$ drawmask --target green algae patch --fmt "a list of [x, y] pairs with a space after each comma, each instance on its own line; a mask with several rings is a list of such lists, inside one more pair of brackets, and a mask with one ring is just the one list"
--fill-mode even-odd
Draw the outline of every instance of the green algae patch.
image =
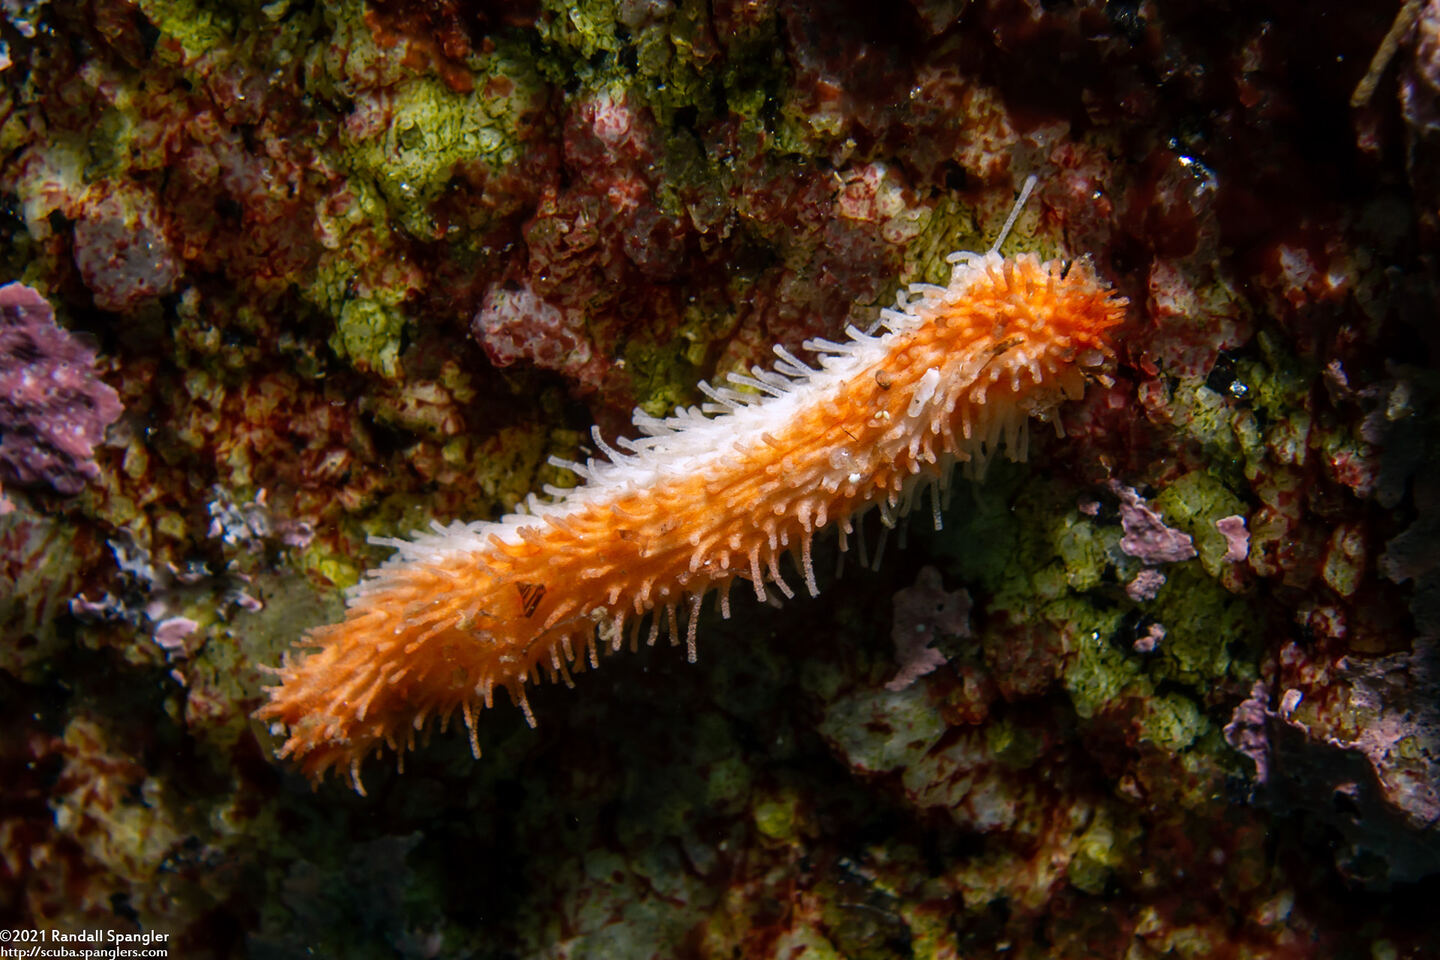
[[1286, 352], [1271, 331], [1261, 330], [1254, 339], [1259, 356], [1247, 356], [1234, 363], [1236, 396], [1227, 398], [1198, 379], [1184, 380], [1169, 400], [1169, 419], [1177, 428], [1202, 445], [1210, 460], [1210, 472], [1234, 490], [1273, 474], [1279, 469], [1304, 465], [1318, 429], [1313, 422], [1310, 395], [1316, 372]]
[[1109, 641], [1119, 628], [1122, 614], [1118, 611], [1103, 614], [1076, 598], [1046, 607], [1046, 616], [1066, 630], [1068, 654], [1060, 676], [1078, 716], [1084, 719], [1092, 718], [1131, 689], [1140, 677], [1140, 664]]
[[328, 42], [316, 45], [307, 56], [307, 83], [313, 86], [314, 94], [338, 101], [350, 100], [369, 89], [389, 86], [415, 75], [418, 71], [405, 63], [406, 46], [384, 47], [377, 42], [370, 24], [366, 22], [367, 3], [363, 0], [337, 0], [320, 6], [329, 29]]
[[[727, 108], [748, 119], [751, 110], [758, 111], [782, 85], [775, 81], [775, 71], [763, 68], [772, 61], [773, 48], [731, 49], [727, 58], [713, 40], [710, 7], [702, 0], [684, 0], [662, 4], [617, 3], [613, 0], [582, 0], [576, 3], [547, 0], [535, 26], [543, 48], [540, 65], [547, 78], [560, 85], [578, 79], [581, 87], [600, 92], [607, 88], [618, 97], [631, 94], [648, 107], [662, 130], [675, 127], [682, 111], [693, 110], [700, 121], [713, 119]], [[716, 98], [717, 66], [723, 68], [722, 82], [727, 94], [723, 103]], [[672, 180], [674, 172], [667, 164], [665, 180]], [[685, 139], [694, 140], [688, 130], [675, 139]]]
[[752, 815], [756, 828], [762, 836], [774, 841], [791, 842], [799, 839], [798, 826], [800, 819], [797, 807], [798, 798], [792, 794], [785, 793], [768, 799], [756, 802], [752, 808]]
[[[826, 943], [818, 946], [808, 945], [802, 956], [842, 960], [889, 960], [912, 955], [901, 950], [912, 941], [908, 927], [896, 910], [900, 900], [894, 894], [876, 885], [872, 878], [835, 870], [815, 885], [813, 892], [818, 901], [818, 928], [823, 932]], [[807, 928], [791, 927], [791, 936]], [[797, 957], [800, 953], [774, 955]]]
[[1257, 444], [1248, 443], [1249, 437], [1238, 425], [1238, 417], [1248, 412], [1202, 382], [1184, 381], [1175, 390], [1169, 404], [1169, 419], [1203, 447], [1214, 471], [1224, 474], [1227, 481], [1237, 486], [1243, 483], [1245, 458]]
[[[680, 0], [666, 9], [655, 4], [651, 9], [655, 16], [635, 25], [630, 41], [635, 60], [634, 74], [640, 79], [639, 89], [662, 127], [669, 128], [675, 123], [679, 111], [692, 106], [708, 115], [713, 114], [714, 64], [721, 53], [712, 40], [709, 4], [702, 0]], [[727, 88], [732, 75], [726, 74]]]
[[[1277, 347], [1266, 351], [1271, 364], [1270, 375], [1261, 379], [1255, 392], [1256, 405], [1268, 414], [1269, 424], [1264, 433], [1265, 444], [1274, 460], [1285, 465], [1304, 466], [1307, 460], [1312, 417], [1309, 408], [1309, 389], [1313, 379], [1298, 368], [1299, 364], [1287, 357], [1280, 356]], [[1270, 341], [1261, 334], [1262, 348]]]
[[1124, 532], [1115, 525], [1101, 526], [1073, 511], [1064, 515], [1052, 526], [1055, 548], [1064, 567], [1064, 579], [1070, 590], [1085, 592], [1100, 586]]
[[1226, 674], [1242, 679], [1254, 679], [1254, 655], [1260, 649], [1261, 639], [1258, 634], [1259, 617], [1248, 598], [1232, 594], [1218, 581], [1206, 576], [1192, 564], [1169, 566], [1167, 586], [1148, 610], [1166, 629], [1155, 669], [1159, 675], [1201, 689], [1207, 689]]
[[1140, 832], [1138, 825], [1127, 829], [1118, 826], [1108, 810], [1102, 807], [1095, 815], [1078, 839], [1077, 846], [1066, 868], [1066, 878], [1075, 887], [1085, 893], [1097, 896], [1103, 894], [1116, 869], [1133, 860]]
[[1032, 766], [1045, 752], [1044, 738], [1006, 717], [989, 721], [984, 728], [987, 751], [1002, 765], [1011, 770], [1021, 770]]
[[1358, 524], [1342, 524], [1334, 529], [1328, 543], [1322, 568], [1322, 576], [1326, 584], [1342, 597], [1351, 597], [1360, 586], [1367, 562], [1368, 554], [1364, 532]]
[[470, 467], [481, 491], [491, 500], [500, 504], [506, 512], [511, 511], [534, 489], [536, 474], [541, 469], [548, 454], [550, 436], [548, 428], [538, 424], [523, 424], [503, 428], [481, 445]]
[[1238, 515], [1244, 517], [1247, 512], [1246, 504], [1218, 479], [1206, 471], [1196, 470], [1182, 476], [1170, 484], [1154, 499], [1153, 504], [1172, 524], [1190, 535], [1206, 573], [1213, 578], [1220, 574], [1230, 544], [1215, 524], [1222, 518]]
[[637, 399], [637, 406], [649, 415], [659, 417], [668, 416], [679, 406], [693, 399], [694, 368], [688, 359], [692, 342], [676, 336], [663, 345], [639, 338], [626, 342], [624, 349], [625, 369], [629, 374]]
[[[165, 41], [156, 45], [158, 56], [177, 57], [180, 63], [192, 63], [210, 51], [229, 45], [241, 19], [246, 17], [244, 3], [211, 5], [191, 0], [138, 0], [137, 5], [151, 25], [158, 30]], [[261, 4], [253, 3], [252, 10]]]
[[[1043, 483], [1022, 474], [1015, 464], [992, 464], [991, 475], [974, 492], [972, 512], [961, 519], [956, 531], [943, 539], [954, 552], [966, 580], [977, 580], [994, 593], [996, 604], [1016, 610], [1028, 609], [1038, 602], [1056, 601], [1099, 586], [1110, 564], [1114, 546], [1120, 538], [1119, 528], [1101, 526], [1076, 512], [1074, 492], [1064, 485]], [[956, 494], [970, 497], [963, 485]]]
[[330, 340], [330, 345], [337, 355], [347, 359], [359, 371], [376, 373], [388, 379], [400, 377], [399, 356], [406, 318], [396, 305], [383, 303], [373, 299], [351, 299], [344, 304], [337, 319], [336, 329]]
[[296, 567], [312, 580], [331, 584], [338, 589], [347, 589], [360, 581], [363, 569], [355, 560], [341, 554], [325, 543], [317, 539], [298, 555], [295, 560]]
[[900, 691], [864, 688], [828, 703], [818, 730], [843, 753], [853, 769], [870, 773], [882, 773], [915, 766], [940, 739], [946, 728], [943, 718], [928, 694], [928, 687], [922, 683]]
[[[807, 658], [797, 667], [796, 676], [801, 688], [822, 702], [830, 703], [843, 694], [852, 683], [853, 679], [844, 664], [837, 659]], [[860, 642], [860, 637], [854, 637], [855, 642]]]
[[388, 123], [342, 142], [353, 175], [369, 179], [380, 190], [395, 221], [413, 236], [434, 239], [439, 228], [430, 209], [461, 165], [476, 165], [495, 174], [518, 160], [521, 117], [538, 108], [541, 96], [538, 76], [521, 60], [497, 52], [480, 58], [475, 92], [455, 92], [438, 77], [408, 77], [388, 90], [384, 102]]
[[943, 285], [948, 283], [953, 269], [952, 265], [946, 262], [946, 256], [957, 250], [985, 250], [990, 245], [983, 238], [973, 209], [964, 205], [951, 194], [947, 193], [935, 199], [923, 218], [918, 221], [918, 232], [906, 246], [904, 265], [899, 281], [903, 284], [921, 282]]
[[1245, 454], [1245, 474], [1252, 482], [1274, 469], [1275, 465], [1301, 467], [1307, 462], [1312, 421], [1310, 393], [1316, 372], [1287, 352], [1271, 331], [1263, 330], [1255, 337], [1261, 357], [1245, 359], [1236, 365], [1236, 373], [1248, 389], [1250, 409], [1237, 410], [1232, 424]]
[[616, 0], [544, 0], [542, 15], [536, 19], [536, 30], [547, 45], [563, 50], [579, 60], [590, 60], [600, 53], [613, 53], [619, 49], [621, 44], [616, 32], [618, 18]]
[[399, 303], [418, 283], [415, 273], [393, 252], [385, 199], [376, 186], [362, 178], [351, 178], [346, 185], [346, 194], [315, 210], [315, 231], [321, 240], [321, 249], [308, 282], [303, 288], [307, 299], [333, 317], [349, 299], [370, 296], [372, 287], [389, 288], [395, 291], [387, 298], [389, 303]]
[[1140, 741], [1154, 744], [1167, 752], [1174, 753], [1187, 749], [1211, 727], [1193, 700], [1177, 693], [1151, 695], [1145, 701], [1145, 705], [1140, 717]]

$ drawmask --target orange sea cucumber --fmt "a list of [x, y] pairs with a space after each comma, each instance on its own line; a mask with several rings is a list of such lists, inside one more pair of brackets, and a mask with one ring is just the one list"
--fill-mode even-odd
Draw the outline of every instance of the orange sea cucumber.
[[503, 686], [533, 724], [525, 687], [544, 673], [571, 683], [571, 672], [596, 666], [602, 646], [617, 649], [649, 616], [648, 641], [663, 632], [678, 640], [683, 618], [691, 661], [702, 600], [714, 588], [725, 616], [734, 580], [748, 580], [761, 600], [770, 586], [793, 596], [779, 563], [788, 552], [809, 594], [817, 594], [810, 550], [814, 534], [833, 524], [848, 534], [858, 513], [877, 505], [888, 521], [931, 487], [938, 524], [940, 494], [956, 461], [982, 466], [1003, 444], [1010, 458], [1024, 459], [1029, 418], [1052, 419], [1061, 400], [1076, 398], [1114, 359], [1107, 332], [1122, 321], [1126, 303], [1097, 278], [1087, 261], [1042, 263], [1034, 254], [1005, 259], [997, 253], [1009, 224], [989, 253], [953, 253], [949, 285], [911, 284], [881, 316], [881, 336], [849, 328], [846, 342], [812, 340], [804, 345], [819, 358], [812, 368], [778, 345], [776, 367], [729, 378], [756, 393], [700, 384], [711, 402], [662, 420], [635, 412], [639, 440], [619, 440], [615, 451], [594, 433], [609, 461], [568, 464], [586, 483], [493, 522], [452, 523], [410, 540], [386, 540], [398, 552], [353, 590], [344, 621], [312, 630], [300, 645], [314, 649], [281, 665], [269, 702], [255, 713], [287, 738], [279, 752], [316, 780], [332, 767], [346, 768], [358, 790], [360, 760], [385, 745], [402, 753], [430, 718], [463, 714], [477, 758], [474, 715]]

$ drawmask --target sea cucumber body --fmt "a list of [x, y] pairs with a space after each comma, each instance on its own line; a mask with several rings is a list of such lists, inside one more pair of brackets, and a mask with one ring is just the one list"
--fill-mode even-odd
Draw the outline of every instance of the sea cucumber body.
[[[280, 682], [256, 716], [279, 724], [288, 737], [281, 750], [313, 778], [338, 765], [358, 781], [358, 762], [384, 745], [403, 751], [430, 718], [464, 714], [474, 747], [474, 715], [502, 687], [530, 715], [524, 688], [544, 674], [566, 680], [642, 625], [648, 640], [686, 628], [691, 657], [701, 601], [715, 589], [727, 614], [729, 589], [740, 578], [763, 598], [770, 587], [790, 596], [798, 583], [816, 593], [810, 551], [813, 535], [878, 504], [888, 517], [905, 509], [924, 486], [944, 483], [955, 461], [984, 463], [1003, 443], [1009, 457], [1023, 457], [1030, 417], [1050, 418], [1061, 401], [1076, 398], [1113, 357], [1106, 332], [1122, 320], [1125, 306], [1082, 261], [1068, 267], [1026, 255], [1008, 261], [993, 253], [963, 258], [947, 286], [912, 285], [882, 317], [885, 333], [873, 337], [852, 329], [846, 343], [812, 342], [819, 362], [810, 368], [782, 350], [776, 370], [732, 379], [768, 396], [705, 386], [713, 402], [662, 421], [636, 414], [636, 425], [646, 436], [578, 469], [586, 484], [495, 522], [458, 523], [394, 544], [398, 553], [354, 590], [345, 620], [313, 630], [302, 643], [315, 649], [279, 667]], [[780, 568], [788, 552], [795, 569]]]

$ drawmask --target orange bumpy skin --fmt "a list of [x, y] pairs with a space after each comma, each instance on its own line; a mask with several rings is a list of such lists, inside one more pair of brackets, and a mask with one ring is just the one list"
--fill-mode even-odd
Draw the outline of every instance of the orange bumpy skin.
[[809, 593], [816, 594], [811, 539], [829, 525], [850, 533], [852, 518], [877, 504], [889, 519], [931, 486], [937, 499], [956, 461], [982, 467], [1003, 441], [1008, 456], [1023, 459], [1030, 417], [1051, 421], [1060, 402], [1077, 397], [1114, 359], [1107, 333], [1122, 321], [1126, 302], [1098, 280], [1088, 263], [1042, 262], [1031, 254], [1003, 260], [995, 250], [983, 255], [960, 254], [948, 286], [912, 285], [882, 317], [885, 333], [873, 337], [851, 328], [847, 342], [810, 341], [819, 368], [809, 367], [779, 347], [776, 369], [730, 378], [759, 394], [701, 384], [712, 402], [661, 421], [636, 412], [635, 424], [645, 436], [614, 451], [595, 436], [610, 460], [569, 465], [588, 482], [496, 522], [456, 523], [410, 540], [385, 541], [399, 552], [353, 590], [346, 619], [311, 631], [301, 644], [313, 649], [278, 668], [279, 684], [256, 715], [287, 736], [280, 753], [317, 781], [332, 766], [347, 770], [359, 790], [359, 761], [384, 746], [402, 752], [431, 718], [464, 715], [475, 753], [474, 716], [502, 686], [532, 721], [525, 688], [545, 673], [553, 680], [597, 664], [602, 646], [617, 649], [649, 617], [648, 640], [666, 631], [675, 642], [684, 616], [691, 660], [701, 600], [713, 590], [725, 615], [733, 582], [746, 579], [762, 600], [769, 585], [791, 597], [779, 560], [789, 552]]

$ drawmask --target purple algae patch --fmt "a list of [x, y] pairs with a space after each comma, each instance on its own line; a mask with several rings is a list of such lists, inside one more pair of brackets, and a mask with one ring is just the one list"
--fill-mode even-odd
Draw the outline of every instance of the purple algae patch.
[[1244, 516], [1234, 515], [1215, 520], [1215, 527], [1226, 538], [1227, 550], [1222, 560], [1226, 562], [1236, 563], [1244, 561], [1248, 557], [1250, 536]]
[[1161, 517], [1134, 489], [1115, 482], [1111, 487], [1120, 500], [1119, 507], [1124, 535], [1120, 543], [1121, 549], [1129, 555], [1151, 564], [1178, 562], [1193, 558], [1198, 554], [1190, 536], [1166, 525]]
[[946, 591], [937, 568], [928, 566], [921, 569], [913, 586], [898, 591], [894, 596], [892, 638], [895, 645], [898, 673], [885, 685], [887, 690], [897, 692], [910, 687], [922, 676], [931, 673], [947, 661], [946, 655], [931, 645], [941, 636], [964, 638], [971, 636], [969, 619], [971, 599], [967, 590]]
[[1144, 568], [1126, 585], [1126, 593], [1133, 600], [1137, 602], [1152, 600], [1157, 596], [1160, 589], [1166, 582], [1166, 578], [1164, 574], [1152, 568]]
[[29, 486], [48, 486], [63, 494], [76, 494], [100, 472], [93, 459], [93, 449], [123, 410], [118, 394], [95, 374], [95, 351], [55, 324], [53, 310], [39, 292], [16, 282], [0, 288], [0, 476], [6, 482]]

